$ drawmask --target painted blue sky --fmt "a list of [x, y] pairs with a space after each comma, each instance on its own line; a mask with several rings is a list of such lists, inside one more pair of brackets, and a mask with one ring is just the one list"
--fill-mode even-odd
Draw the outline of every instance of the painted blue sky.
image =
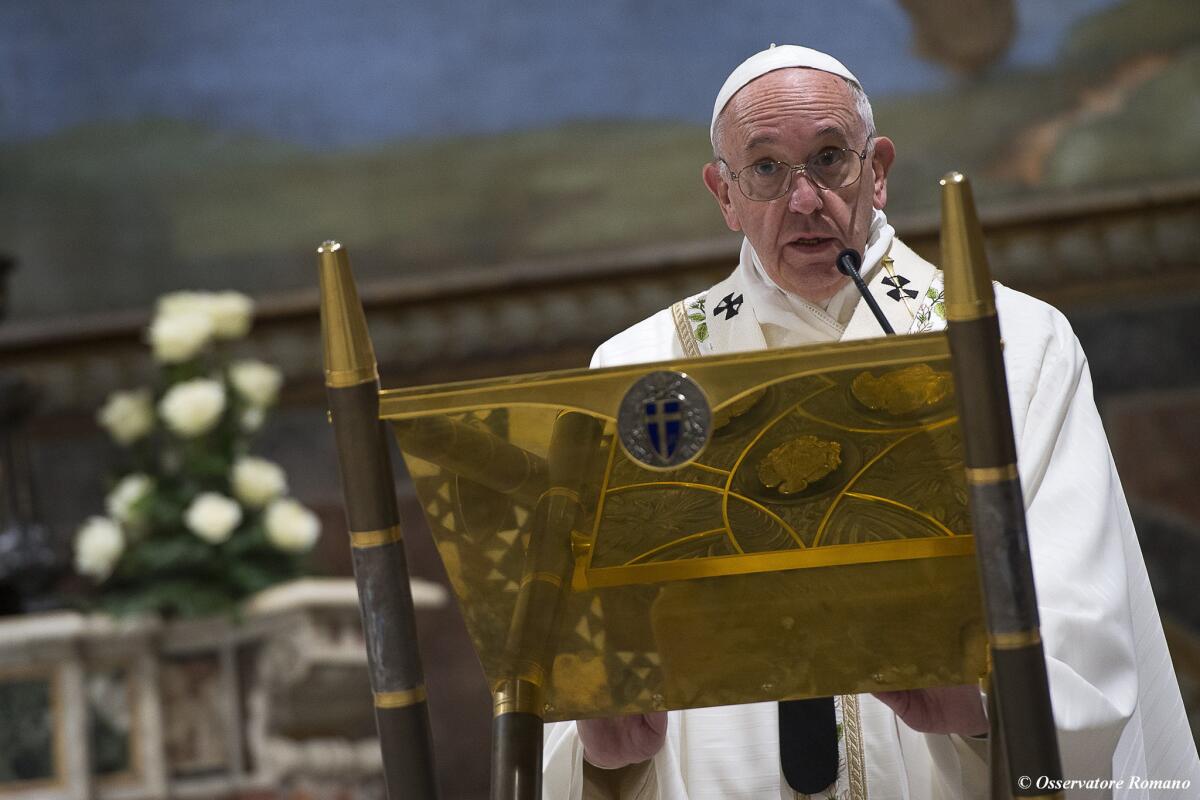
[[[286, 3], [215, 0], [6, 0], [0, 7], [0, 142], [42, 137], [88, 121], [127, 121], [151, 115], [197, 122], [222, 130], [251, 132], [318, 149], [366, 146], [397, 138], [497, 132], [582, 119], [626, 118], [707, 121], [716, 89], [734, 64], [771, 42], [797, 42], [824, 49], [845, 61], [875, 96], [937, 88], [955, 79], [948, 73], [911, 55], [909, 21], [895, 0], [761, 0], [735, 4], [710, 0], [570, 4], [552, 0], [454, 0], [425, 4], [389, 0], [292, 0]], [[1072, 22], [1117, 0], [1018, 0], [1019, 33], [1007, 63], [1022, 66], [1047, 63]]]

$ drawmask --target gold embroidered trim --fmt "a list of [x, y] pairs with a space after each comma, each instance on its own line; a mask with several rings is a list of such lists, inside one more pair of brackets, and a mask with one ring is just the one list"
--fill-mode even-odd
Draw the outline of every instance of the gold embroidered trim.
[[858, 696], [852, 694], [842, 696], [843, 721], [843, 730], [846, 746], [847, 769], [850, 795], [851, 800], [868, 800], [867, 787]]
[[672, 315], [685, 355], [693, 358], [701, 356], [700, 350], [690, 323], [685, 306], [686, 300], [675, 302], [671, 307]]

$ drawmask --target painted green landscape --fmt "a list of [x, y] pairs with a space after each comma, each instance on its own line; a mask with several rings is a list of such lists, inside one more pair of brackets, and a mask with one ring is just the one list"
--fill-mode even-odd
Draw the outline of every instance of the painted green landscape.
[[[328, 152], [169, 120], [86, 125], [37, 141], [0, 146], [0, 245], [37, 269], [22, 269], [14, 279], [14, 319], [140, 307], [160, 292], [181, 287], [236, 288], [253, 293], [312, 287], [312, 250], [325, 238], [339, 238], [351, 248], [360, 280], [454, 269], [485, 269], [500, 262], [713, 238], [725, 230], [698, 176], [710, 154], [705, 127], [691, 124], [643, 122], [580, 123], [510, 134], [396, 142], [368, 149]], [[895, 140], [900, 154], [892, 176], [890, 212], [931, 210], [937, 202], [936, 180], [947, 169], [961, 169], [973, 177], [982, 201], [1200, 175], [1200, 19], [1191, 0], [1131, 0], [1087, 19], [1069, 34], [1052, 69], [996, 72], [936, 93], [876, 99], [877, 128]]]

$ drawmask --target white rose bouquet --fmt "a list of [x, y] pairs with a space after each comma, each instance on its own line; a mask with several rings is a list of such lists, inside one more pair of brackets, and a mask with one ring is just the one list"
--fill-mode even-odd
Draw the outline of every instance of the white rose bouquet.
[[236, 292], [177, 292], [160, 297], [146, 337], [162, 370], [158, 386], [112, 393], [96, 418], [128, 456], [128, 466], [115, 478], [105, 503], [107, 515], [89, 517], [74, 540], [76, 571], [97, 582], [102, 606], [115, 613], [154, 611], [169, 616], [192, 616], [233, 610], [241, 599], [269, 585], [301, 575], [302, 557], [313, 547], [321, 531], [318, 516], [288, 496], [287, 475], [278, 464], [250, 454], [250, 441], [278, 396], [283, 377], [275, 366], [254, 360], [229, 361], [222, 344], [246, 336], [252, 323], [253, 305], [249, 298]]

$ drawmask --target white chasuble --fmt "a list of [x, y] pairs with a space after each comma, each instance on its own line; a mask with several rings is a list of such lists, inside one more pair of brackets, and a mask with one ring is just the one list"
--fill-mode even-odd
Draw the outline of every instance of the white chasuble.
[[[1065, 774], [1070, 779], [1124, 781], [1122, 788], [1068, 788], [1067, 799], [1200, 797], [1200, 767], [1137, 540], [1094, 401], [1087, 362], [1065, 317], [1044, 303], [997, 284], [996, 295], [1048, 674]], [[574, 721], [545, 726], [544, 797], [556, 800], [615, 797], [648, 800], [770, 800], [802, 797], [788, 788], [780, 767], [776, 702], [670, 712], [665, 746], [650, 762], [610, 772], [586, 766]], [[748, 242], [732, 275], [706, 292], [675, 304], [612, 338], [595, 352], [593, 368], [883, 335], [877, 321], [851, 285], [823, 307], [785, 295], [766, 278]], [[886, 706], [868, 694], [836, 698], [841, 764], [837, 784], [812, 797], [842, 800], [937, 800], [988, 798], [987, 742], [951, 735], [930, 735], [913, 732]], [[898, 334], [944, 328], [941, 274], [894, 237], [882, 214], [877, 211], [862, 270], [870, 290]], [[1146, 788], [1144, 780], [1191, 780], [1191, 788], [1176, 792]]]

